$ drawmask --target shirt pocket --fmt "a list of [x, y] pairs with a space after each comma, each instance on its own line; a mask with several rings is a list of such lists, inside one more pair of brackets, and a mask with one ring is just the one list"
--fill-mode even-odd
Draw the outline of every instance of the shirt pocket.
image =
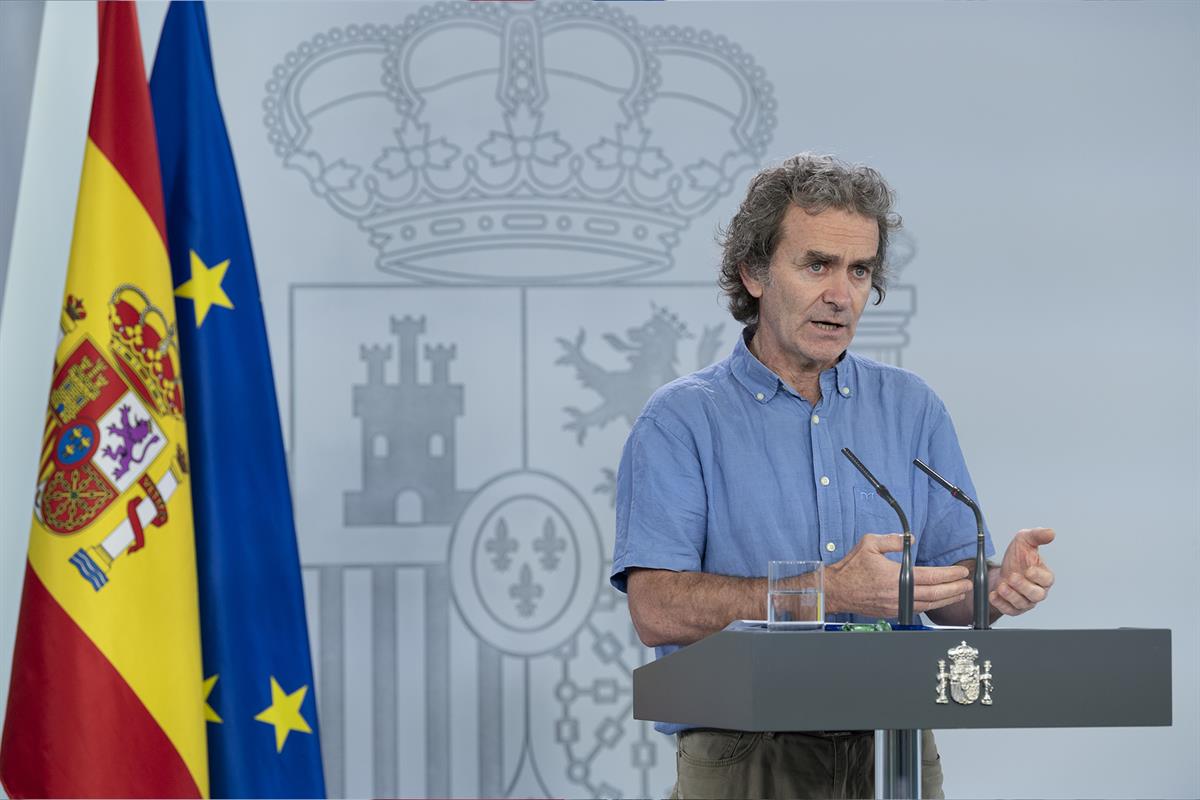
[[865, 534], [891, 534], [900, 533], [900, 520], [892, 507], [869, 486], [856, 486], [854, 492], [854, 533], [856, 541]]

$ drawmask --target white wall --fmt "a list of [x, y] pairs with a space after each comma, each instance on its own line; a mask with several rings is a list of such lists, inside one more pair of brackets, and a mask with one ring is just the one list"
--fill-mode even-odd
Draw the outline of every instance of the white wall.
[[[747, 51], [772, 87], [778, 121], [761, 162], [807, 148], [872, 163], [892, 181], [917, 252], [899, 281], [910, 289], [883, 304], [903, 318], [909, 340], [880, 347], [931, 382], [952, 411], [999, 548], [1018, 527], [1052, 524], [1060, 537], [1046, 552], [1059, 580], [1044, 608], [1005, 625], [1045, 627], [1167, 626], [1173, 630], [1174, 722], [1172, 728], [947, 732], [940, 736], [949, 794], [964, 797], [1193, 797], [1200, 793], [1200, 701], [1193, 676], [1200, 658], [1194, 576], [1200, 564], [1200, 408], [1196, 222], [1200, 211], [1200, 8], [1193, 4], [820, 4], [816, 3], [613, 4], [645, 26], [676, 25], [724, 35]], [[266, 81], [303, 41], [352, 23], [402, 24], [419, 4], [216, 4], [209, 8], [215, 63], [251, 223], [292, 461], [332, 791], [353, 794], [589, 794], [605, 782], [630, 797], [661, 792], [673, 769], [669, 744], [629, 723], [610, 745], [600, 727], [622, 709], [594, 699], [561, 705], [556, 688], [629, 684], [625, 673], [591, 649], [613, 635], [623, 660], [638, 663], [622, 608], [602, 589], [565, 637], [479, 624], [467, 607], [473, 564], [454, 555], [467, 531], [460, 520], [363, 527], [346, 522], [342, 496], [361, 487], [359, 422], [350, 415], [350, 385], [364, 381], [359, 345], [391, 342], [389, 315], [425, 314], [428, 342], [458, 345], [450, 377], [465, 386], [457, 485], [475, 510], [489, 481], [511, 471], [511, 490], [545, 471], [576, 495], [554, 506], [585, 529], [576, 551], [611, 547], [611, 511], [594, 489], [628, 429], [621, 418], [590, 434], [582, 447], [562, 428], [567, 404], [589, 408], [600, 401], [554, 361], [563, 350], [554, 340], [587, 330], [586, 352], [612, 370], [625, 363], [600, 337], [644, 322], [652, 299], [678, 313], [695, 333], [723, 318], [708, 288], [716, 258], [711, 231], [731, 214], [746, 178], [688, 224], [666, 270], [638, 284], [613, 280], [601, 288], [550, 288], [545, 280], [433, 288], [376, 268], [378, 253], [356, 222], [335, 211], [273, 153], [264, 125]], [[22, 191], [0, 335], [0, 534], [3, 567], [0, 646], [11, 641], [40, 418], [86, 123], [94, 49], [61, 46], [94, 24], [91, 7], [48, 7]], [[345, 102], [329, 113], [361, 116], [314, 133], [313, 149], [331, 154], [387, 133], [395, 118]], [[346, 62], [302, 84], [330, 100], [379, 89], [371, 64]], [[431, 138], [504, 128], [498, 108], [442, 110]], [[428, 81], [476, 62], [496, 68], [495, 53], [450, 49], [410, 68]], [[619, 81], [613, 53], [585, 36], [597, 77]], [[665, 149], [720, 139], [703, 125], [662, 143]], [[643, 738], [654, 744], [658, 765], [636, 770], [630, 749]], [[521, 261], [473, 250], [504, 279]], [[559, 717], [580, 722], [574, 750], [556, 738]], [[700, 78], [670, 74], [701, 99], [713, 88]], [[142, 21], [149, 41], [163, 6], [147, 6]], [[693, 367], [693, 339], [680, 352], [679, 368]], [[665, 136], [670, 120], [647, 125]], [[381, 695], [395, 704], [372, 712]]]
[[5, 112], [0, 118], [0, 304], [3, 299], [3, 290], [15, 211], [21, 168], [41, 23], [43, 4], [34, 0], [13, 0], [0, 6], [0, 77], [0, 106]]

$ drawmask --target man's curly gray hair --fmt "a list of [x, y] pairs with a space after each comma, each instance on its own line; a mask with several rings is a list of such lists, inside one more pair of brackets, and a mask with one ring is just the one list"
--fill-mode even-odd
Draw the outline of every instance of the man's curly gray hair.
[[740, 272], [743, 266], [751, 277], [763, 283], [769, 283], [769, 265], [782, 235], [782, 222], [788, 208], [794, 205], [811, 214], [816, 214], [831, 208], [855, 213], [876, 220], [879, 229], [878, 266], [872, 273], [872, 287], [877, 293], [876, 305], [885, 297], [889, 277], [886, 258], [889, 233], [901, 226], [901, 217], [892, 210], [895, 194], [877, 170], [864, 165], [851, 165], [832, 156], [800, 153], [778, 165], [760, 171], [750, 182], [746, 197], [730, 222], [718, 235], [723, 254], [719, 283], [726, 294], [731, 314], [742, 323], [754, 323], [758, 321], [759, 302], [743, 285]]

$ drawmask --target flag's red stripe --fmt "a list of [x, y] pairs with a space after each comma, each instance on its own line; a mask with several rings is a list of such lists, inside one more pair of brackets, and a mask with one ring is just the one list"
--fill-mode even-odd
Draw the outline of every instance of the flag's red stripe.
[[[199, 791], [185, 763], [155, 720], [108, 660], [50, 594], [27, 562], [3, 739], [0, 745], [0, 782], [11, 797], [200, 797]], [[113, 619], [113, 625], [129, 624]]]
[[166, 242], [165, 215], [154, 122], [140, 41], [135, 2], [99, 2], [99, 22], [100, 54], [88, 136], [113, 164], [139, 199]]

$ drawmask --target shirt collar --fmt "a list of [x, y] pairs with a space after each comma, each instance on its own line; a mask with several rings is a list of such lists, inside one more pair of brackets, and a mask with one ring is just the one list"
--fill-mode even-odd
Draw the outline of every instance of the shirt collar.
[[747, 343], [753, 336], [756, 329], [756, 325], [746, 325], [735, 345], [731, 360], [732, 372], [737, 379], [755, 398], [761, 402], [770, 400], [783, 384], [780, 378], [757, 358], [749, 349]]
[[[739, 382], [760, 402], [769, 401], [784, 385], [780, 377], [758, 359], [748, 348], [748, 341], [754, 336], [756, 325], [746, 325], [735, 345], [731, 360], [732, 372]], [[856, 357], [846, 351], [833, 368], [822, 373], [821, 380], [822, 394], [827, 397], [853, 398], [857, 392], [857, 382]]]

